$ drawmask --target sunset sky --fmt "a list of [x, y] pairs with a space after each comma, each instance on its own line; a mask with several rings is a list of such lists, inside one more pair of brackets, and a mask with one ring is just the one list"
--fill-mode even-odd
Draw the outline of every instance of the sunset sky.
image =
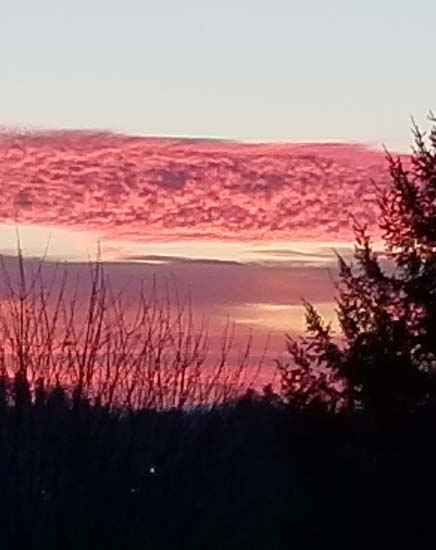
[[17, 230], [27, 256], [41, 256], [47, 248], [49, 258], [79, 263], [96, 257], [98, 241], [108, 274], [119, 285], [128, 283], [129, 292], [142, 278], [150, 285], [154, 274], [161, 281], [174, 277], [182, 293], [191, 296], [196, 313], [211, 320], [213, 333], [219, 332], [229, 315], [238, 325], [241, 334], [253, 328], [261, 340], [271, 333], [274, 352], [283, 346], [285, 332], [299, 332], [303, 329], [302, 298], [313, 301], [328, 320], [333, 318], [333, 285], [331, 277], [335, 267], [333, 248], [349, 258], [353, 236], [350, 225], [351, 214], [368, 223], [376, 242], [379, 235], [376, 223], [378, 215], [373, 185], [384, 185], [387, 177], [384, 154], [354, 145], [243, 144], [230, 142], [135, 138], [107, 133], [67, 132], [50, 132], [34, 134], [4, 134], [0, 140], [0, 161], [4, 200], [0, 207], [1, 237], [0, 246], [3, 253], [12, 255], [16, 252]]
[[435, 78], [421, 52], [433, 48], [436, 3], [420, 0], [411, 11], [409, 3], [383, 0], [354, 4], [340, 0], [300, 2], [284, 1], [159, 2], [78, 0], [68, 4], [44, 0], [35, 3], [18, 1], [1, 8], [2, 85], [0, 91], [0, 183], [3, 197], [0, 206], [0, 253], [15, 253], [17, 226], [27, 256], [42, 254], [48, 242], [49, 258], [79, 263], [95, 255], [98, 240], [109, 272], [118, 280], [175, 276], [182, 289], [191, 294], [195, 309], [211, 318], [218, 328], [229, 314], [244, 330], [253, 327], [264, 337], [271, 332], [277, 350], [284, 331], [302, 331], [301, 297], [314, 301], [329, 320], [333, 318], [333, 285], [328, 272], [335, 269], [333, 247], [349, 256], [352, 243], [350, 213], [367, 222], [376, 240], [379, 236], [373, 183], [386, 184], [386, 165], [381, 145], [401, 153], [409, 153], [411, 114], [425, 126], [426, 114], [434, 106]]

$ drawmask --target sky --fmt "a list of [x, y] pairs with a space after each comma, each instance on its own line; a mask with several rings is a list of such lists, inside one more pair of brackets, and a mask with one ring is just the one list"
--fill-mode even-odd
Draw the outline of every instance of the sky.
[[377, 247], [380, 240], [375, 185], [383, 186], [387, 183], [386, 160], [382, 152], [351, 144], [253, 144], [219, 141], [132, 137], [118, 134], [77, 131], [54, 131], [42, 133], [5, 133], [0, 136], [0, 182], [3, 200], [0, 205], [0, 253], [15, 255], [18, 235], [26, 256], [40, 257], [47, 251], [49, 260], [68, 261], [87, 269], [86, 261], [95, 259], [99, 244], [108, 274], [119, 284], [130, 274], [133, 287], [142, 279], [176, 280], [182, 294], [191, 296], [196, 315], [210, 317], [214, 334], [220, 333], [229, 315], [245, 335], [256, 328], [259, 343], [270, 335], [276, 351], [283, 350], [285, 332], [300, 333], [304, 327], [302, 298], [314, 302], [330, 321], [334, 317], [333, 284], [330, 274], [335, 270], [335, 250], [349, 258], [352, 248], [351, 214], [368, 225]]
[[328, 319], [334, 320], [334, 289], [330, 274], [335, 271], [334, 248], [350, 257], [353, 238], [350, 214], [367, 223], [378, 247], [379, 233], [374, 183], [385, 186], [387, 177], [383, 146], [402, 154], [410, 153], [412, 115], [425, 130], [428, 112], [435, 108], [436, 77], [429, 67], [428, 54], [433, 51], [436, 4], [430, 0], [349, 2], [344, 0], [295, 2], [291, 0], [206, 2], [197, 0], [148, 2], [137, 0], [15, 1], [0, 7], [0, 58], [3, 75], [0, 90], [0, 253], [15, 254], [18, 229], [27, 256], [42, 255], [47, 245], [50, 259], [66, 260], [78, 267], [95, 255], [99, 241], [109, 273], [121, 281], [127, 272], [134, 279], [175, 276], [184, 290], [192, 295], [197, 313], [210, 315], [218, 329], [229, 315], [245, 330], [255, 327], [263, 338], [273, 333], [276, 349], [283, 349], [284, 332], [299, 333], [303, 328], [302, 297], [314, 302]]
[[433, 50], [436, 4], [430, 0], [369, 0], [362, 2], [311, 0], [304, 2], [289, 0], [223, 0], [216, 2], [195, 0], [150, 2], [146, 0], [77, 0], [73, 2], [54, 0], [18, 0], [1, 5], [0, 54], [2, 73], [0, 120], [1, 125], [47, 128], [94, 128], [151, 136], [178, 136], [223, 138], [247, 141], [330, 141], [384, 144], [396, 150], [408, 150], [410, 139], [410, 115], [424, 124], [429, 109], [434, 108], [435, 77], [428, 65], [428, 53]]

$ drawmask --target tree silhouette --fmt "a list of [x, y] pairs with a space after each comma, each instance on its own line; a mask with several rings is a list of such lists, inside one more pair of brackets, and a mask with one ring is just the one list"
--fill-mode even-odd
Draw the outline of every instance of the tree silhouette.
[[327, 407], [348, 406], [354, 408], [361, 406], [386, 414], [415, 410], [420, 405], [430, 402], [433, 392], [436, 355], [436, 117], [430, 114], [433, 125], [428, 137], [413, 124], [414, 145], [410, 159], [404, 161], [387, 153], [390, 181], [386, 188], [377, 188], [381, 232], [384, 244], [384, 253], [376, 253], [366, 227], [354, 219], [355, 244], [354, 261], [348, 263], [338, 254], [339, 279], [336, 283], [336, 310], [342, 337], [337, 338], [330, 324], [325, 322], [311, 304], [305, 302], [307, 334], [299, 339], [288, 337], [288, 349], [293, 362], [287, 364], [279, 362], [282, 379], [282, 389], [289, 402], [296, 405], [320, 404]]

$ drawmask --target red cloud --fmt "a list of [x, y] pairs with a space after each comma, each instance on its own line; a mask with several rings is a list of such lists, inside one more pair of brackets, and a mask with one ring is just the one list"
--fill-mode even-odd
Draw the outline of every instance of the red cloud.
[[345, 240], [351, 238], [349, 219], [350, 212], [373, 225], [378, 217], [371, 180], [383, 185], [386, 178], [386, 166], [384, 155], [360, 146], [327, 144], [307, 145], [242, 144], [229, 142], [130, 137], [103, 133], [77, 132], [53, 132], [41, 134], [0, 134], [0, 179], [2, 198], [0, 209], [0, 221], [52, 225], [99, 231], [108, 239], [251, 239], [295, 240], [300, 239]]

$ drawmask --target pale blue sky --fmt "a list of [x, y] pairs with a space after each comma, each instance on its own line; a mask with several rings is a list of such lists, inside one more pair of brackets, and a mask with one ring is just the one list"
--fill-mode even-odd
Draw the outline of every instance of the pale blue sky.
[[146, 135], [166, 135], [225, 138], [252, 141], [364, 141], [407, 150], [410, 142], [410, 115], [425, 125], [428, 109], [436, 109], [436, 74], [434, 70], [436, 3], [431, 0], [365, 0], [307, 0], [303, 2], [291, 0], [223, 0], [212, 2], [205, 0], [122, 0], [17, 0], [4, 2], [0, 6], [0, 125], [19, 125], [48, 128], [91, 128], [110, 129]]

